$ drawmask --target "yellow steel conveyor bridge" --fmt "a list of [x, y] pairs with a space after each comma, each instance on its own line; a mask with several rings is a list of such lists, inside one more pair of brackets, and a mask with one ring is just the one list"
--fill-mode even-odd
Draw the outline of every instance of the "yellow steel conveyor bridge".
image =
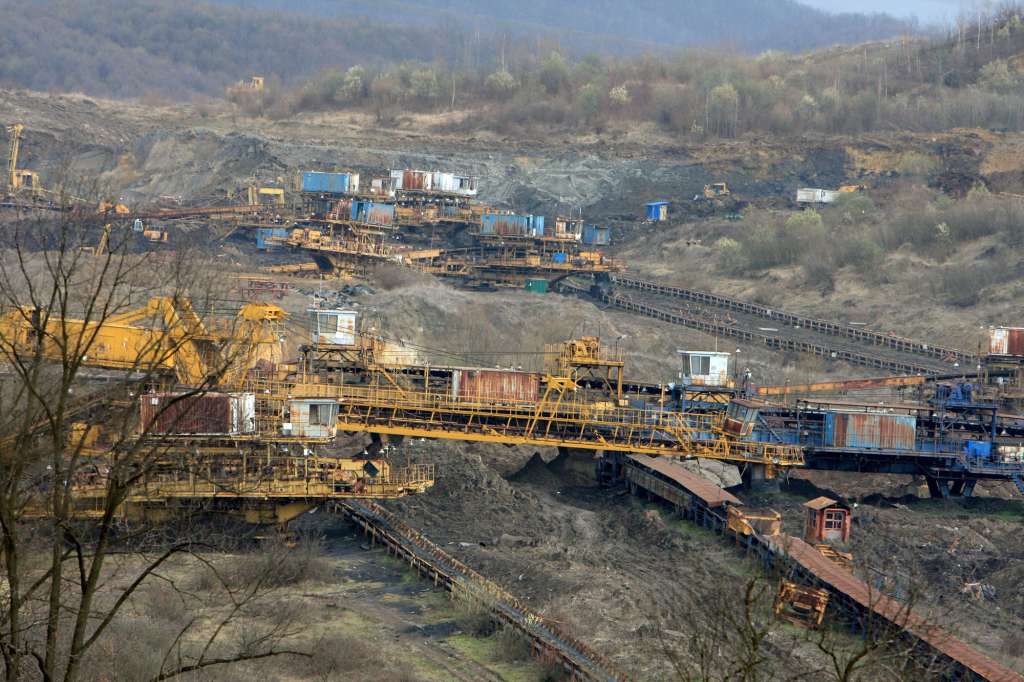
[[575, 399], [576, 386], [572, 379], [546, 376], [546, 388], [539, 400], [521, 402], [454, 398], [450, 394], [405, 388], [398, 384], [374, 385], [291, 384], [268, 390], [287, 399], [330, 399], [338, 404], [337, 427], [338, 431], [516, 445], [559, 447], [638, 454], [699, 457], [771, 466], [799, 466], [804, 463], [802, 449], [792, 445], [740, 440], [722, 431], [722, 416], [683, 413], [653, 408], [620, 407], [610, 402], [584, 402]]

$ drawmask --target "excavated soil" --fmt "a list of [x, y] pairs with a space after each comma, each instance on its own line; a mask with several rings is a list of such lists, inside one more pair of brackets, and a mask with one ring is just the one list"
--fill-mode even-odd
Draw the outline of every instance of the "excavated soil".
[[[344, 167], [365, 173], [391, 167], [451, 168], [481, 176], [482, 200], [523, 211], [548, 213], [582, 208], [587, 219], [615, 226], [617, 249], [633, 274], [750, 299], [801, 313], [867, 322], [873, 327], [972, 349], [980, 325], [1016, 319], [1019, 295], [1013, 286], [975, 310], [955, 311], [922, 303], [914, 285], [923, 265], [904, 252], [891, 254], [893, 280], [870, 284], [842, 272], [832, 292], [809, 291], [794, 270], [771, 271], [758, 279], [734, 280], [717, 272], [710, 244], [745, 227], [721, 221], [686, 222], [692, 198], [706, 183], [726, 179], [736, 194], [767, 207], [786, 206], [796, 186], [833, 187], [858, 178], [885, 186], [906, 149], [934, 157], [943, 164], [939, 182], [951, 192], [963, 191], [979, 179], [1005, 191], [1023, 172], [1008, 149], [1021, 145], [1024, 136], [970, 131], [928, 136], [897, 134], [857, 138], [755, 139], [683, 144], [647, 127], [603, 135], [508, 138], [482, 134], [467, 138], [445, 132], [439, 121], [410, 117], [392, 129], [382, 129], [369, 116], [305, 115], [282, 121], [240, 119], [226, 109], [156, 106], [6, 91], [0, 99], [0, 119], [27, 124], [21, 167], [42, 171], [45, 184], [67, 176], [141, 206], [170, 196], [195, 205], [218, 201], [253, 181], [291, 181], [295, 169]], [[405, 443], [401, 455], [439, 465], [439, 483], [425, 495], [390, 503], [412, 525], [645, 680], [673, 677], [664, 649], [684, 640], [696, 619], [713, 617], [693, 609], [694, 595], [733, 604], [753, 572], [743, 556], [719, 538], [670, 517], [666, 509], [628, 497], [622, 490], [597, 488], [586, 478], [587, 462], [556, 460], [555, 452], [446, 442], [415, 442]], [[782, 511], [789, 533], [801, 533], [801, 502], [825, 491], [857, 503], [852, 549], [858, 560], [899, 583], [922, 585], [922, 604], [942, 615], [942, 623], [1002, 661], [1024, 670], [1021, 530], [1024, 512], [1015, 490], [983, 487], [978, 492], [1008, 498], [942, 502], [919, 499], [920, 483], [903, 477], [841, 475], [809, 472], [795, 476], [780, 494], [750, 500]], [[614, 340], [629, 353], [628, 377], [655, 382], [675, 379], [678, 348], [735, 350], [730, 342], [564, 297], [520, 292], [470, 293], [418, 277], [396, 284], [384, 277], [370, 279], [371, 290], [344, 294], [339, 283], [302, 282], [283, 302], [298, 314], [323, 287], [335, 301], [356, 306], [381, 332], [436, 362], [455, 365], [470, 355], [483, 364], [530, 367], [545, 345], [590, 332]], [[742, 347], [742, 361], [762, 384], [864, 374], [858, 369]], [[811, 646], [787, 629], [767, 641], [775, 672], [801, 672], [824, 664]], [[644, 201], [674, 200], [682, 220], [665, 225], [641, 226], [637, 219]], [[238, 270], [251, 270], [260, 264], [250, 246], [217, 242], [214, 247]]]

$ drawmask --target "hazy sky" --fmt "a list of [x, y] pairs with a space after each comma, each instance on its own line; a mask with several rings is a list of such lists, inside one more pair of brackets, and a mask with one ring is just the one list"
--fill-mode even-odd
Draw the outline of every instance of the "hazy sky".
[[856, 3], [842, 0], [803, 0], [806, 4], [831, 11], [851, 11], [868, 12], [877, 11], [899, 16], [906, 16], [915, 15], [924, 22], [952, 20], [962, 8], [969, 10], [979, 4], [974, 0], [860, 0]]

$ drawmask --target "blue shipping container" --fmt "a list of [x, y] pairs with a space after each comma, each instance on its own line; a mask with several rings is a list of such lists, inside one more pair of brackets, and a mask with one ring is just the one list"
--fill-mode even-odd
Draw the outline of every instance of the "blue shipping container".
[[552, 258], [553, 262], [561, 264], [567, 263], [568, 257], [566, 253], [553, 253]]
[[645, 205], [647, 219], [653, 221], [662, 221], [667, 219], [667, 211], [669, 202], [662, 201], [660, 202], [652, 202]]
[[591, 225], [584, 225], [582, 240], [584, 244], [591, 245], [610, 245], [610, 227]]
[[481, 227], [480, 231], [482, 235], [513, 236], [527, 236], [531, 234], [531, 216], [527, 215], [503, 214], [484, 214], [481, 219]]
[[258, 228], [256, 234], [256, 245], [259, 250], [265, 250], [273, 248], [277, 248], [280, 244], [270, 241], [270, 238], [283, 238], [287, 237], [289, 233], [289, 229], [285, 228]]
[[302, 175], [302, 182], [301, 186], [303, 192], [334, 194], [343, 194], [348, 192], [350, 177], [348, 173], [305, 172]]
[[544, 236], [545, 230], [544, 222], [545, 220], [543, 215], [536, 215], [531, 217], [530, 226], [531, 227], [530, 234], [533, 236], [540, 237]]
[[992, 443], [988, 441], [966, 441], [966, 451], [969, 456], [976, 457], [989, 458], [991, 455]]
[[385, 226], [394, 224], [395, 209], [395, 205], [375, 202], [365, 200], [359, 201], [352, 201], [351, 212], [351, 220], [376, 225]]

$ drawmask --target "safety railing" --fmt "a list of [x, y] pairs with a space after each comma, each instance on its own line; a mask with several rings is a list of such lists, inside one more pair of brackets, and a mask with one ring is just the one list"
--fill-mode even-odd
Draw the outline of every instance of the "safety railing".
[[903, 352], [927, 356], [950, 362], [973, 363], [977, 361], [977, 356], [959, 349], [944, 347], [849, 325], [799, 315], [711, 293], [663, 285], [657, 283], [621, 276], [613, 276], [614, 284], [626, 287], [753, 315], [767, 319], [889, 348]]
[[344, 513], [396, 552], [409, 558], [410, 563], [442, 580], [452, 594], [483, 605], [497, 618], [521, 631], [532, 640], [534, 650], [547, 657], [554, 656], [564, 664], [571, 679], [596, 680], [603, 682], [626, 682], [629, 678], [609, 660], [586, 644], [562, 631], [558, 625], [530, 608], [500, 586], [446, 552], [419, 532], [403, 522], [394, 514], [371, 502], [343, 503], [338, 506]]
[[535, 402], [455, 399], [446, 394], [378, 387], [308, 384], [289, 388], [289, 396], [307, 398], [331, 398], [339, 402], [338, 426], [342, 429], [408, 431], [408, 435], [422, 435], [429, 431], [438, 437], [471, 440], [471, 433], [482, 439], [622, 450], [636, 452], [706, 457], [786, 466], [803, 465], [803, 450], [799, 446], [738, 440], [723, 433], [721, 429], [722, 414], [692, 414], [666, 410], [620, 407], [607, 403], [577, 401], [574, 394], [552, 392]]
[[[244, 464], [219, 464], [216, 468], [201, 466], [190, 467], [186, 464], [158, 463], [160, 469], [145, 477], [129, 494], [128, 500], [136, 502], [169, 498], [312, 498], [328, 499], [347, 498], [393, 498], [424, 491], [435, 482], [435, 469], [433, 464], [415, 464], [388, 470], [381, 475], [371, 476], [364, 472], [342, 467], [330, 458], [288, 458], [285, 462], [277, 458], [267, 464], [263, 458], [255, 457]], [[101, 475], [74, 484], [74, 497], [84, 499], [107, 495], [107, 482]]]

